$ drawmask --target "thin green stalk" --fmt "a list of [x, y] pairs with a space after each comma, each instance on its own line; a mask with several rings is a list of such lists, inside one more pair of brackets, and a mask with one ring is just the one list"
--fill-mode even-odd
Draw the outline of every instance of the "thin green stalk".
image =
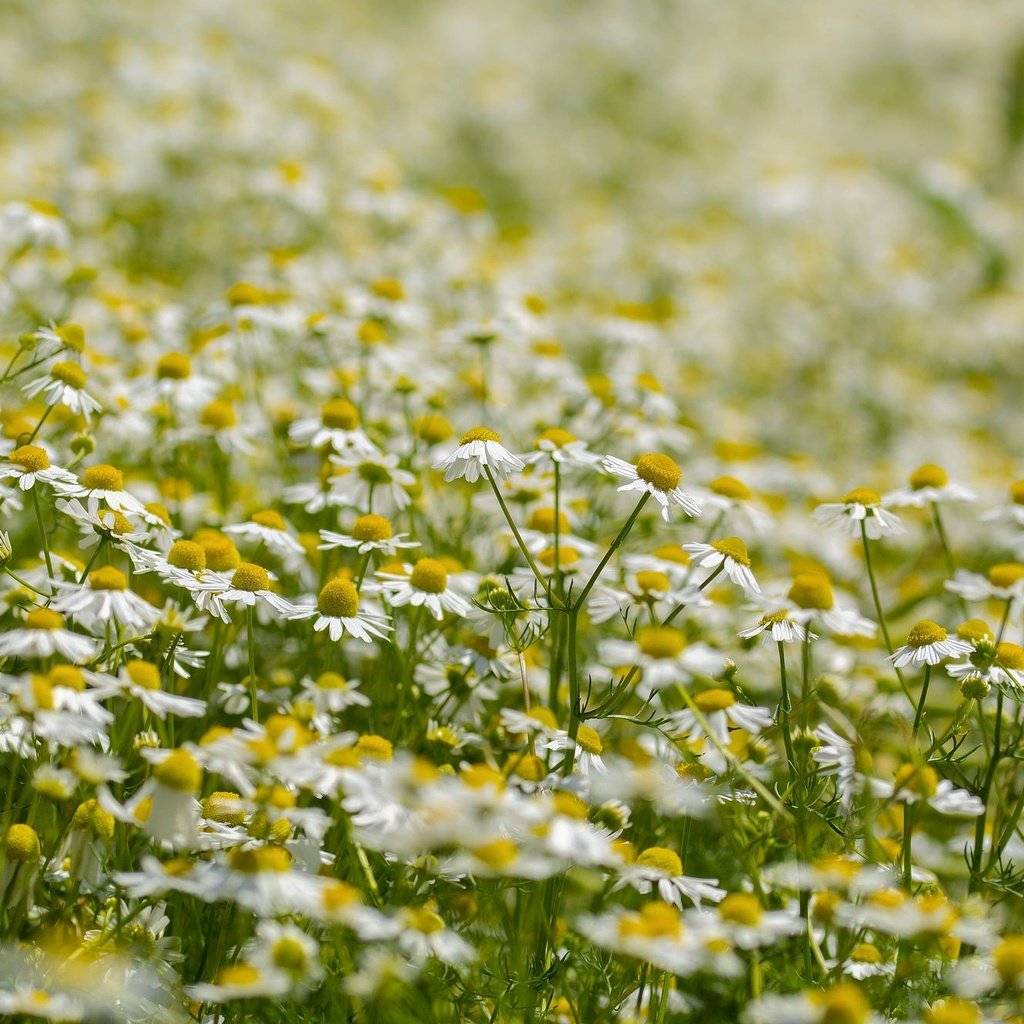
[[249, 672], [251, 704], [251, 714], [254, 722], [259, 723], [258, 690], [256, 671], [255, 636], [255, 610], [253, 605], [246, 608], [247, 630], [247, 637]]
[[[887, 650], [891, 658], [894, 650], [888, 630], [880, 599], [872, 563], [869, 543], [863, 519], [860, 529], [867, 571], [874, 604], [879, 623]], [[899, 667], [893, 667], [900, 685], [911, 704], [915, 703]]]
[[788, 685], [784, 643], [780, 640], [777, 644], [778, 649], [780, 669], [781, 698], [779, 714], [783, 737], [791, 778], [794, 782], [797, 770], [797, 764], [792, 739], [790, 717], [792, 709]]
[[37, 488], [33, 487], [31, 491], [32, 498], [37, 525], [44, 553], [45, 562], [49, 578], [54, 580], [54, 574], [50, 552], [47, 533], [44, 526]]
[[581, 608], [589, 594], [598, 581], [604, 569], [613, 555], [630, 531], [637, 518], [650, 497], [650, 492], [644, 492], [631, 514], [612, 542], [581, 592], [572, 603], [572, 610], [577, 610]]

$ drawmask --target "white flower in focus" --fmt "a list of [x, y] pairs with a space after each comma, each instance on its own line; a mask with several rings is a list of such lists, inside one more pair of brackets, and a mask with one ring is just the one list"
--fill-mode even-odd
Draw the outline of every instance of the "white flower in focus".
[[487, 469], [496, 480], [504, 480], [512, 473], [524, 470], [524, 462], [502, 445], [500, 435], [483, 426], [472, 429], [463, 435], [457, 449], [446, 458], [434, 464], [434, 469], [444, 469], [444, 481], [449, 482], [462, 478], [473, 484]]
[[638, 457], [634, 465], [610, 455], [602, 459], [602, 469], [614, 475], [626, 478], [628, 482], [617, 489], [621, 491], [636, 491], [650, 494], [661, 507], [661, 516], [667, 522], [671, 521], [671, 509], [673, 505], [680, 507], [686, 515], [695, 518], [701, 516], [701, 508], [693, 498], [680, 489], [681, 471], [677, 463], [667, 455], [656, 453], [647, 453]]

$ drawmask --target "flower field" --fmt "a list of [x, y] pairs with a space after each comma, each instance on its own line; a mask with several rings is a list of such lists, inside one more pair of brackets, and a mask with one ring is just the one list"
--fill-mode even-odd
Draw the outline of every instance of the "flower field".
[[15, 1021], [420, 1024], [982, 1024], [1024, 1021], [1024, 11], [1018, 3], [633, 0], [414, 3], [9, 0], [0, 54], [0, 1018]]

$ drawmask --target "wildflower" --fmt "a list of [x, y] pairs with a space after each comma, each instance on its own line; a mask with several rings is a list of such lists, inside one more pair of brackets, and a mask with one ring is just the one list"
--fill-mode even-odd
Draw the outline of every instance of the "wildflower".
[[685, 875], [681, 859], [675, 851], [664, 847], [650, 847], [641, 852], [634, 863], [622, 867], [619, 872], [620, 879], [615, 888], [628, 884], [644, 895], [656, 888], [661, 899], [677, 907], [681, 907], [681, 898], [685, 897], [699, 907], [702, 899], [717, 903], [725, 897], [726, 892], [717, 886], [718, 878], [698, 878]]
[[1024, 600], [1024, 564], [1013, 562], [993, 564], [985, 575], [974, 573], [964, 570], [957, 570], [953, 578], [945, 583], [946, 589], [968, 601], [974, 602], [995, 599], [1005, 601]]
[[971, 502], [977, 499], [973, 491], [959, 484], [951, 482], [943, 467], [932, 464], [925, 464], [918, 467], [909, 477], [908, 487], [887, 493], [882, 500], [885, 507], [898, 508], [908, 507], [921, 508], [934, 504], [950, 502]]
[[970, 653], [974, 650], [971, 645], [960, 640], [950, 638], [946, 629], [929, 620], [922, 620], [914, 626], [907, 638], [907, 643], [893, 653], [892, 658], [894, 666], [898, 668], [908, 665], [936, 665], [945, 658]]
[[983, 802], [965, 790], [956, 788], [949, 780], [939, 778], [936, 771], [928, 765], [908, 764], [902, 765], [896, 772], [892, 783], [870, 777], [869, 784], [874, 795], [904, 803], [911, 804], [924, 800], [939, 813], [954, 816], [976, 817], [984, 812]]
[[733, 583], [747, 590], [759, 593], [760, 589], [750, 568], [751, 562], [744, 542], [738, 537], [727, 537], [707, 543], [692, 543], [683, 545], [683, 550], [690, 555], [694, 566], [717, 570], [720, 566]]
[[533, 450], [520, 456], [523, 464], [535, 466], [539, 472], [549, 472], [555, 464], [561, 467], [591, 467], [601, 462], [601, 456], [589, 451], [586, 443], [562, 428], [549, 428], [535, 438]]
[[74, 664], [81, 664], [90, 661], [98, 651], [97, 641], [66, 629], [63, 616], [53, 608], [41, 607], [29, 611], [20, 627], [6, 630], [0, 637], [0, 657], [50, 658], [57, 653]]
[[[757, 734], [770, 726], [773, 720], [772, 714], [768, 709], [739, 703], [731, 691], [721, 688], [712, 688], [696, 694], [693, 699], [713, 737], [724, 747], [728, 747], [730, 726], [744, 730], [748, 733]], [[694, 744], [704, 741], [707, 737], [704, 726], [691, 709], [685, 708], [669, 716], [670, 726], [675, 732], [684, 736], [687, 742]], [[726, 770], [727, 762], [717, 746], [709, 743], [704, 746], [700, 760], [711, 770], [720, 774]]]
[[19, 447], [7, 454], [7, 465], [0, 464], [0, 480], [6, 479], [16, 481], [22, 491], [30, 490], [39, 482], [51, 485], [56, 481], [72, 485], [77, 484], [77, 478], [68, 470], [52, 465], [49, 454], [45, 448], [32, 444], [28, 444]]
[[84, 584], [56, 582], [57, 592], [51, 606], [57, 611], [74, 616], [93, 632], [102, 632], [110, 621], [144, 632], [150, 629], [159, 616], [159, 610], [129, 589], [128, 580], [124, 573], [112, 566], [107, 566], [91, 571]]
[[407, 533], [394, 534], [392, 522], [382, 515], [368, 514], [356, 517], [348, 534], [337, 533], [327, 530], [319, 530], [321, 542], [318, 546], [318, 550], [333, 550], [338, 547], [353, 548], [360, 554], [367, 554], [373, 551], [392, 557], [401, 549], [407, 549], [420, 546], [419, 542], [405, 540]]
[[689, 683], [695, 674], [713, 675], [723, 667], [724, 659], [703, 643], [688, 645], [682, 631], [671, 627], [644, 627], [638, 630], [634, 641], [609, 640], [601, 643], [599, 649], [603, 663], [619, 666], [637, 666], [641, 671], [641, 679], [648, 693], [681, 683]]
[[626, 478], [628, 482], [617, 489], [621, 491], [637, 491], [651, 495], [661, 507], [661, 516], [668, 523], [671, 519], [671, 509], [673, 505], [680, 507], [687, 516], [696, 517], [701, 516], [701, 509], [694, 499], [679, 488], [681, 469], [673, 459], [666, 455], [658, 453], [648, 453], [638, 457], [635, 463], [629, 463], [609, 455], [602, 460], [602, 468], [611, 474]]
[[740, 631], [738, 635], [743, 638], [748, 639], [760, 635], [763, 643], [784, 643], [803, 642], [817, 639], [816, 635], [806, 630], [801, 624], [790, 617], [790, 613], [784, 610], [764, 614], [757, 624]]
[[264, 568], [254, 563], [241, 562], [229, 577], [211, 574], [209, 578], [205, 577], [198, 581], [196, 598], [197, 606], [203, 609], [215, 610], [226, 602], [239, 604], [246, 608], [255, 607], [259, 601], [274, 611], [286, 617], [290, 616], [295, 610], [295, 606], [271, 590], [271, 574]]
[[61, 404], [67, 407], [72, 413], [83, 416], [88, 421], [91, 413], [101, 410], [101, 404], [85, 390], [88, 379], [86, 373], [76, 361], [60, 361], [52, 364], [48, 374], [29, 382], [22, 389], [29, 398], [41, 394], [49, 405]]
[[813, 519], [820, 525], [840, 530], [851, 537], [860, 538], [862, 529], [869, 541], [904, 532], [898, 516], [882, 508], [882, 498], [878, 493], [867, 488], [856, 488], [844, 496], [840, 502], [820, 504], [813, 512]]
[[122, 471], [114, 466], [106, 464], [97, 464], [84, 469], [79, 482], [71, 483], [55, 481], [54, 488], [61, 495], [67, 497], [86, 497], [90, 512], [95, 513], [101, 504], [123, 513], [134, 513], [141, 516], [148, 515], [142, 503], [135, 497], [124, 489], [124, 477]]
[[328, 443], [336, 453], [354, 452], [363, 455], [371, 455], [378, 450], [359, 425], [359, 412], [348, 400], [337, 398], [324, 403], [319, 418], [306, 418], [294, 421], [289, 428], [289, 439], [296, 444], [308, 444], [316, 449]]
[[443, 563], [433, 558], [420, 558], [406, 576], [382, 572], [383, 589], [389, 603], [394, 607], [409, 605], [413, 607], [425, 606], [435, 619], [442, 620], [446, 611], [459, 616], [467, 616], [471, 610], [469, 604], [449, 586], [448, 571]]
[[161, 675], [158, 666], [153, 663], [139, 659], [128, 659], [118, 674], [117, 680], [122, 691], [138, 700], [151, 712], [162, 720], [168, 715], [180, 717], [201, 717], [207, 710], [206, 702], [197, 698], [188, 697], [166, 692], [162, 687]]
[[342, 577], [330, 581], [321, 589], [315, 606], [297, 605], [286, 616], [291, 619], [304, 619], [316, 616], [314, 627], [315, 632], [327, 631], [332, 641], [339, 642], [345, 633], [370, 644], [374, 638], [384, 638], [391, 628], [385, 617], [360, 609], [360, 596], [354, 584]]
[[285, 996], [292, 986], [287, 972], [278, 970], [262, 970], [244, 961], [238, 961], [221, 968], [214, 983], [199, 983], [188, 986], [186, 992], [190, 998], [202, 1003], [223, 1003], [238, 999]]
[[525, 462], [502, 446], [500, 435], [485, 427], [476, 427], [463, 435], [456, 450], [444, 459], [435, 464], [434, 468], [444, 470], [444, 478], [447, 483], [464, 477], [470, 484], [474, 482], [488, 469], [496, 479], [505, 480], [511, 473], [522, 471]]
[[410, 491], [416, 483], [415, 475], [398, 467], [398, 455], [375, 452], [368, 454], [349, 454], [331, 457], [331, 463], [340, 469], [331, 478], [329, 500], [331, 504], [372, 511], [375, 505], [378, 511], [390, 515], [403, 510], [409, 506], [412, 500]]
[[248, 522], [225, 526], [222, 531], [228, 535], [240, 537], [262, 544], [270, 551], [283, 558], [291, 558], [304, 555], [304, 549], [295, 536], [294, 531], [278, 512], [270, 509], [255, 512]]

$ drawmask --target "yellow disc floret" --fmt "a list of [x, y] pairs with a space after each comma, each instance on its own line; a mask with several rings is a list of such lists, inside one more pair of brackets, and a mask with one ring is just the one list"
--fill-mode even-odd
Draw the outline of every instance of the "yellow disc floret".
[[798, 573], [794, 579], [788, 594], [790, 600], [799, 607], [806, 609], [821, 610], [830, 610], [835, 602], [830, 581], [824, 573], [814, 572]]
[[1014, 671], [1024, 671], [1024, 648], [1012, 642], [1002, 642], [997, 645], [996, 654], [996, 659], [1001, 667]]
[[487, 427], [479, 426], [463, 434], [459, 442], [460, 446], [468, 444], [475, 441], [500, 443], [501, 439], [500, 435]]
[[930, 620], [920, 620], [912, 629], [907, 638], [907, 646], [919, 648], [947, 640], [948, 631], [943, 627]]
[[923, 1017], [924, 1024], [981, 1024], [983, 1019], [981, 1011], [975, 1003], [957, 998], [953, 997], [939, 1000], [926, 1010]]
[[1007, 935], [993, 952], [993, 964], [1004, 984], [1011, 985], [1019, 984], [1024, 978], [1024, 935]]
[[734, 500], [747, 501], [751, 499], [753, 493], [748, 486], [740, 480], [731, 476], [722, 476], [712, 480], [707, 487], [714, 493]]
[[686, 645], [685, 639], [681, 631], [667, 627], [651, 627], [641, 629], [637, 632], [636, 641], [641, 653], [647, 657], [655, 659], [664, 659], [675, 658], [682, 652]]
[[681, 478], [681, 470], [677, 463], [668, 456], [660, 453], [648, 453], [640, 456], [637, 460], [635, 466], [638, 477], [655, 488], [664, 492], [672, 491], [679, 485]]
[[763, 911], [760, 901], [752, 894], [740, 892], [728, 894], [717, 907], [723, 920], [742, 925], [754, 927], [760, 922]]
[[229, 538], [214, 531], [203, 531], [196, 534], [195, 541], [202, 546], [206, 561], [206, 567], [216, 572], [228, 572], [237, 569], [241, 563], [240, 555], [233, 541]]
[[199, 572], [205, 569], [207, 565], [206, 554], [202, 545], [193, 541], [179, 540], [174, 542], [167, 556], [167, 562], [171, 566], [193, 572]]
[[698, 708], [705, 714], [724, 710], [736, 704], [736, 699], [731, 691], [721, 688], [712, 688], [695, 695], [693, 699]]
[[87, 376], [78, 363], [70, 361], [63, 361], [53, 364], [49, 372], [52, 379], [57, 380], [74, 389], [81, 390], [86, 386]]
[[231, 581], [232, 589], [253, 592], [270, 590], [270, 578], [266, 569], [254, 563], [242, 562], [234, 572]]
[[157, 665], [148, 661], [137, 659], [131, 659], [126, 662], [124, 667], [126, 673], [133, 684], [143, 689], [156, 691], [161, 689], [160, 671]]
[[189, 753], [182, 749], [176, 749], [162, 761], [154, 767], [153, 773], [159, 784], [176, 791], [186, 793], [198, 793], [202, 784], [202, 769], [198, 761]]
[[64, 628], [64, 620], [61, 614], [50, 608], [34, 608], [27, 614], [23, 624], [24, 628], [36, 630], [56, 630]]
[[816, 1024], [867, 1024], [871, 1016], [871, 1006], [859, 987], [853, 983], [843, 982], [821, 992], [811, 992], [810, 997], [811, 1001], [821, 1008], [821, 1016], [817, 1018]]
[[603, 745], [600, 736], [594, 728], [584, 725], [579, 725], [576, 740], [577, 745], [585, 752], [594, 755], [600, 755], [603, 751]]
[[384, 737], [374, 734], [364, 734], [356, 741], [355, 750], [360, 756], [367, 759], [379, 761], [391, 761], [393, 757], [393, 744]]
[[191, 377], [191, 360], [187, 354], [176, 352], [171, 352], [161, 356], [157, 363], [156, 372], [157, 378], [161, 380], [183, 380]]
[[26, 473], [36, 473], [49, 468], [51, 464], [47, 452], [41, 447], [34, 445], [24, 445], [13, 450], [8, 456], [8, 461]]
[[82, 485], [90, 490], [95, 490], [119, 492], [124, 490], [124, 479], [121, 470], [108, 464], [99, 464], [86, 468], [81, 477]]
[[881, 504], [881, 497], [877, 492], [871, 489], [863, 487], [859, 487], [852, 490], [843, 496], [842, 502], [846, 504], [860, 504], [866, 506], [872, 506]]
[[683, 875], [683, 866], [679, 855], [674, 851], [668, 848], [655, 846], [643, 850], [636, 859], [636, 864], [642, 866], [651, 868], [658, 872], [671, 877], [678, 877]]
[[252, 522], [269, 529], [282, 532], [287, 531], [287, 525], [280, 513], [274, 510], [267, 509], [256, 512], [251, 517]]
[[710, 547], [741, 565], [749, 567], [751, 563], [745, 543], [739, 537], [727, 537], [711, 542]]
[[128, 589], [128, 580], [124, 573], [114, 567], [106, 566], [91, 572], [88, 577], [88, 585], [92, 590], [101, 591], [124, 591]]
[[436, 594], [444, 592], [447, 588], [448, 582], [448, 573], [443, 563], [433, 558], [423, 558], [417, 561], [408, 579], [412, 587], [423, 592]]
[[1003, 588], [1009, 588], [1024, 578], [1024, 564], [1012, 562], [1013, 563], [1000, 563], [992, 566], [989, 570], [987, 576], [988, 580], [994, 587]]
[[4, 853], [7, 859], [20, 863], [34, 862], [38, 860], [41, 850], [39, 836], [31, 826], [24, 824], [12, 824], [4, 837]]
[[578, 440], [573, 434], [561, 428], [556, 427], [545, 430], [535, 439], [534, 446], [538, 450], [542, 448], [543, 443], [546, 442], [558, 448], [562, 448]]
[[357, 616], [359, 609], [359, 595], [353, 583], [346, 579], [336, 579], [328, 582], [320, 591], [317, 602], [317, 608], [321, 615], [331, 618], [351, 618]]
[[359, 425], [359, 412], [351, 402], [341, 398], [328, 401], [323, 406], [321, 412], [321, 418], [323, 425], [331, 429], [337, 429], [349, 431], [355, 430]]
[[914, 490], [920, 490], [926, 488], [943, 488], [949, 483], [948, 475], [942, 467], [934, 464], [923, 464], [910, 474], [909, 479], [910, 486]]
[[375, 514], [368, 514], [357, 517], [352, 526], [351, 535], [353, 539], [362, 542], [378, 542], [389, 539], [393, 536], [393, 529], [391, 521], [383, 516]]

